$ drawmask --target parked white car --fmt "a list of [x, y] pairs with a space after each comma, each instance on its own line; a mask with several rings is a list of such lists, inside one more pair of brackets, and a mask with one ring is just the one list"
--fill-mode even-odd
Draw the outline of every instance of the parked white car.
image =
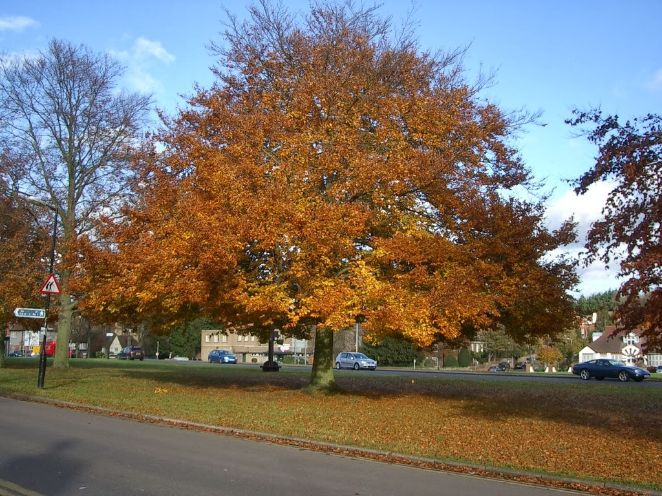
[[342, 352], [337, 355], [335, 362], [335, 368], [337, 369], [348, 368], [356, 370], [365, 369], [375, 370], [377, 366], [377, 362], [362, 353], [352, 352]]

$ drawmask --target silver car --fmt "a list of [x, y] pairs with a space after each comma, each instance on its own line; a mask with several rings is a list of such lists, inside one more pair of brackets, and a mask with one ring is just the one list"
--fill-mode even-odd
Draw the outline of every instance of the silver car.
[[375, 370], [377, 366], [377, 362], [362, 353], [352, 352], [341, 352], [336, 356], [335, 367], [337, 369], [348, 368], [356, 370], [365, 369]]

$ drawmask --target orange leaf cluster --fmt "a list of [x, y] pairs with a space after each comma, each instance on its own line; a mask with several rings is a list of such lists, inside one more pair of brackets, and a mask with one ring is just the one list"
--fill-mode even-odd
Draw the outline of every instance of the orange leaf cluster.
[[279, 327], [292, 330], [311, 324], [338, 330], [362, 318], [369, 333], [401, 333], [422, 345], [441, 337], [455, 338], [468, 328], [490, 327], [506, 317], [515, 326], [531, 318], [530, 308], [545, 309], [538, 325], [560, 329], [571, 313], [565, 290], [574, 282], [570, 266], [556, 262], [543, 263], [544, 255], [572, 237], [569, 226], [555, 236], [543, 227], [541, 206], [506, 198], [503, 192], [528, 183], [528, 172], [508, 142], [518, 122], [476, 95], [476, 89], [461, 78], [459, 53], [436, 57], [416, 51], [409, 42], [393, 43], [371, 9], [355, 16], [344, 7], [316, 6], [305, 30], [254, 15], [250, 25], [235, 27], [221, 56], [216, 86], [199, 91], [159, 137], [160, 144], [139, 163], [142, 178], [137, 191], [140, 200], [128, 210], [126, 222], [109, 228], [115, 251], [90, 255], [104, 260], [89, 302], [113, 311], [128, 307], [147, 314], [174, 315], [196, 308], [227, 322], [250, 321], [260, 328]]

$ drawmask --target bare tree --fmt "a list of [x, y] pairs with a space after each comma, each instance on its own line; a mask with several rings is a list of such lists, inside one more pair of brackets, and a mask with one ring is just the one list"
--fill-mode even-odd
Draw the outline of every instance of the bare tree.
[[70, 280], [76, 263], [75, 242], [82, 233], [89, 231], [96, 216], [113, 210], [126, 190], [126, 182], [130, 175], [129, 161], [141, 126], [151, 104], [151, 96], [117, 91], [117, 84], [125, 68], [108, 56], [94, 53], [84, 46], [76, 46], [64, 41], [52, 40], [47, 49], [34, 57], [6, 58], [0, 62], [0, 146], [28, 158], [24, 179], [20, 187], [28, 193], [39, 196], [51, 205], [60, 219], [61, 235], [58, 245], [61, 292], [59, 299], [58, 342], [66, 344], [57, 348], [54, 366], [68, 367], [67, 345], [71, 334], [72, 314], [76, 303], [71, 296]]

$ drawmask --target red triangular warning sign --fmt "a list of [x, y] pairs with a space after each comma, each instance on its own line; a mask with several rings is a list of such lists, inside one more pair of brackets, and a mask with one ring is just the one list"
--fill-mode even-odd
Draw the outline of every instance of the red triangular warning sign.
[[40, 293], [45, 295], [54, 294], [60, 294], [61, 292], [59, 284], [55, 274], [51, 273], [45, 282], [40, 291]]

